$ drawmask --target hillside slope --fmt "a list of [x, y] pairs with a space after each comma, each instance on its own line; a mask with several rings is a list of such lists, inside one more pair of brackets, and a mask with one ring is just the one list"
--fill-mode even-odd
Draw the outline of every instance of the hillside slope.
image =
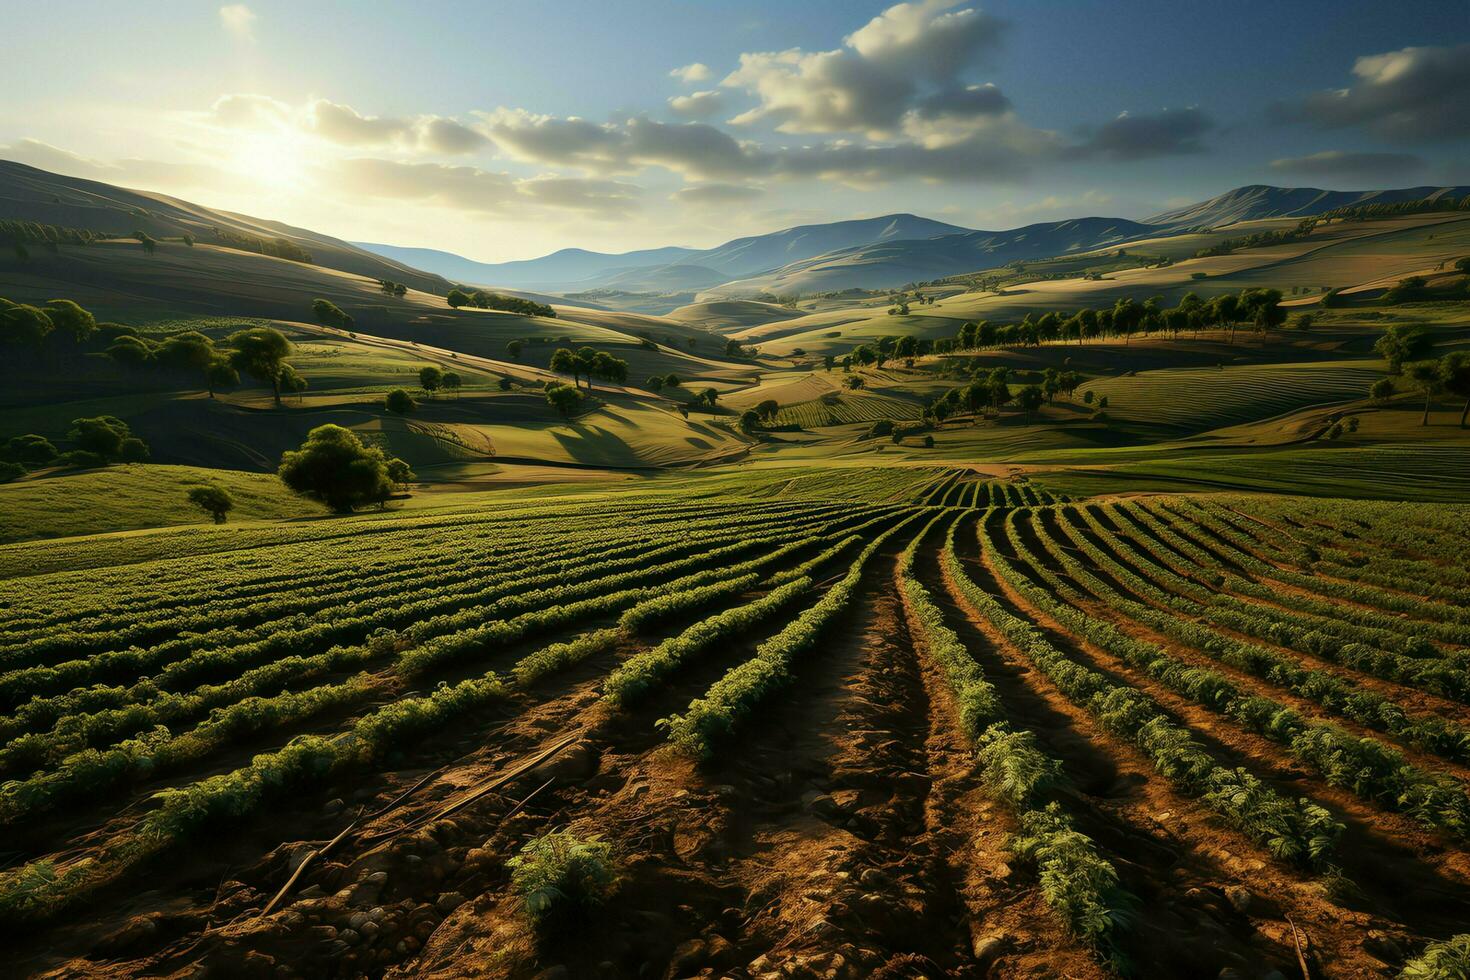
[[1310, 217], [1337, 208], [1378, 204], [1389, 204], [1428, 198], [1463, 197], [1470, 193], [1470, 187], [1423, 186], [1391, 190], [1335, 191], [1307, 187], [1288, 188], [1265, 185], [1247, 185], [1227, 192], [1205, 201], [1160, 213], [1144, 220], [1147, 224], [1177, 227], [1212, 227], [1237, 222], [1276, 217]]
[[17, 219], [126, 237], [139, 230], [159, 239], [178, 239], [187, 234], [201, 243], [241, 246], [226, 235], [241, 235], [266, 240], [281, 238], [310, 254], [312, 266], [405, 284], [419, 290], [444, 296], [451, 286], [444, 278], [327, 235], [278, 222], [214, 209], [157, 193], [122, 188], [101, 182], [59, 175], [10, 161], [0, 161], [0, 219]]

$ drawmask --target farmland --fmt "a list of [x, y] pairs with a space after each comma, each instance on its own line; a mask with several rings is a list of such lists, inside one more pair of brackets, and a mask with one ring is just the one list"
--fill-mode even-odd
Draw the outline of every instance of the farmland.
[[1004, 932], [1008, 966], [1063, 962], [1074, 976], [1123, 966], [1146, 974], [1182, 970], [1202, 949], [1256, 973], [1294, 965], [1289, 921], [1312, 938], [1312, 956], [1346, 973], [1376, 969], [1366, 933], [1416, 949], [1465, 920], [1470, 747], [1470, 582], [1463, 507], [1231, 495], [1070, 502], [1038, 486], [976, 479], [968, 469], [887, 468], [704, 481], [691, 491], [635, 490], [637, 519], [602, 494], [514, 501], [457, 512], [413, 511], [349, 523], [152, 532], [120, 552], [103, 536], [75, 546], [72, 571], [32, 571], [13, 544], [4, 583], [0, 820], [7, 827], [9, 866], [0, 876], [0, 914], [24, 963], [56, 966], [57, 933], [144, 971], [179, 962], [230, 965], [248, 948], [330, 975], [411, 962], [419, 973], [448, 975], [472, 956], [515, 974], [541, 956], [507, 877], [517, 842], [558, 826], [599, 834], [622, 856], [622, 899], [591, 923], [593, 949], [561, 954], [572, 972], [666, 956], [696, 940], [708, 966], [819, 966], [847, 947], [863, 971], [919, 956], [960, 972], [986, 947], [975, 923]]

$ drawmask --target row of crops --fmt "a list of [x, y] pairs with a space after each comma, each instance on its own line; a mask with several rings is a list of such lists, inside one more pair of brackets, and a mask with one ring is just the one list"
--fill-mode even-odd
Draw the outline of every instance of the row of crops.
[[922, 407], [917, 402], [876, 393], [844, 392], [827, 394], [820, 398], [785, 406], [778, 411], [775, 421], [779, 425], [795, 425], [805, 429], [853, 423], [868, 423], [882, 420], [899, 421], [917, 420], [922, 414]]
[[[12, 859], [0, 875], [0, 922], [47, 921], [208, 833], [264, 819], [276, 805], [364, 778], [390, 757], [553, 694], [557, 675], [579, 664], [597, 670], [597, 696], [608, 710], [658, 726], [672, 748], [714, 765], [760, 729], [761, 712], [780, 705], [877, 590], [897, 594], [917, 656], [934, 666], [988, 792], [1006, 813], [1016, 855], [1041, 882], [1046, 906], [1105, 963], [1121, 967], [1131, 954], [1137, 873], [1094, 834], [1090, 798], [1069, 779], [1066, 745], [1027, 725], [987, 671], [1000, 655], [1027, 666], [1025, 685], [1085, 718], [1091, 734], [1133, 758], [1175, 799], [1196, 809], [1285, 874], [1339, 883], [1356, 870], [1345, 834], [1419, 832], [1455, 850], [1470, 836], [1470, 578], [1462, 511], [1330, 501], [1168, 498], [1074, 504], [1026, 481], [991, 481], [956, 468], [760, 473], [740, 496], [715, 483], [636, 499], [564, 499], [486, 512], [353, 521], [292, 528], [150, 534], [131, 560], [118, 560], [105, 539], [84, 568], [0, 579], [0, 817]], [[666, 719], [643, 717], [659, 693], [684, 705]], [[1277, 757], [1305, 775], [1283, 782]]]

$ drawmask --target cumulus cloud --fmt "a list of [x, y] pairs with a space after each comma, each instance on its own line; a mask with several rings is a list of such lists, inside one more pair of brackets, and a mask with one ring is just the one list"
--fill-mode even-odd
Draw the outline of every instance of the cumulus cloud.
[[1426, 162], [1417, 155], [1404, 153], [1354, 152], [1331, 150], [1300, 157], [1278, 159], [1271, 162], [1271, 169], [1282, 173], [1312, 177], [1366, 178], [1401, 175], [1422, 169]]
[[1199, 139], [1214, 127], [1213, 121], [1197, 107], [1179, 109], [1166, 109], [1154, 114], [1134, 114], [1125, 112], [1096, 128], [1089, 138], [1073, 150], [1078, 155], [1099, 155], [1121, 160], [1131, 160], [1202, 152], [1204, 148]]
[[280, 128], [290, 124], [293, 112], [290, 106], [269, 96], [249, 93], [226, 94], [216, 100], [207, 114], [208, 120], [218, 125], [234, 128], [251, 129], [265, 129]]
[[999, 45], [1005, 22], [971, 8], [954, 10], [957, 0], [924, 0], [890, 7], [845, 39], [842, 48], [808, 53], [795, 47], [781, 52], [742, 52], [738, 68], [721, 81], [722, 86], [743, 89], [755, 95], [760, 104], [732, 119], [735, 124], [771, 123], [781, 132], [800, 133], [865, 132], [877, 138], [892, 133], [926, 88], [959, 89], [958, 76]]
[[1470, 43], [1449, 46], [1406, 47], [1397, 51], [1359, 57], [1352, 68], [1355, 81], [1345, 88], [1316, 92], [1298, 101], [1276, 106], [1273, 113], [1280, 119], [1308, 123], [1326, 129], [1361, 126], [1386, 139], [1409, 141], [1464, 138], [1470, 131]]
[[623, 137], [613, 127], [594, 123], [577, 117], [558, 117], [503, 107], [492, 112], [479, 114], [489, 135], [504, 152], [519, 160], [567, 165], [571, 164], [605, 170], [617, 160], [617, 148]]
[[703, 119], [720, 113], [724, 108], [724, 95], [717, 91], [709, 90], [707, 91], [697, 91], [691, 94], [672, 97], [668, 101], [670, 109], [673, 113], [684, 118]]
[[743, 203], [758, 199], [765, 194], [764, 189], [756, 186], [715, 182], [691, 185], [684, 187], [670, 195], [670, 199], [680, 204], [699, 206], [712, 206]]
[[323, 175], [327, 183], [344, 192], [362, 197], [409, 201], [479, 213], [502, 214], [549, 209], [571, 211], [599, 218], [624, 217], [633, 210], [639, 189], [632, 185], [607, 180], [589, 180], [548, 175], [522, 179], [503, 172], [490, 172], [473, 167], [426, 163], [414, 163], [372, 158], [354, 158], [338, 162]]
[[222, 26], [231, 34], [242, 40], [254, 41], [253, 29], [257, 16], [251, 8], [244, 4], [230, 4], [219, 7], [218, 12]]
[[702, 63], [695, 62], [681, 67], [676, 68], [670, 71], [670, 76], [677, 78], [687, 84], [691, 84], [707, 80], [711, 77], [711, 71], [709, 67]]
[[292, 127], [338, 144], [350, 147], [392, 147], [401, 151], [454, 155], [472, 153], [490, 143], [483, 133], [452, 119], [431, 115], [407, 117], [382, 117], [366, 115], [351, 106], [320, 98], [298, 109], [266, 95], [246, 93], [221, 95], [203, 117], [209, 124], [238, 129], [283, 129]]

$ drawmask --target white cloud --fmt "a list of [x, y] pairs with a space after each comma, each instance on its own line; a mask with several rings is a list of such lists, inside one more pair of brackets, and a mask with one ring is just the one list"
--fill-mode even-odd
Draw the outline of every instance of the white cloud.
[[696, 62], [671, 70], [669, 74], [687, 84], [691, 84], [704, 81], [711, 77], [711, 70], [706, 64]]
[[1275, 115], [1286, 120], [1306, 122], [1325, 129], [1362, 126], [1384, 138], [1405, 141], [1464, 138], [1470, 131], [1470, 42], [1452, 46], [1409, 47], [1386, 53], [1358, 57], [1352, 70], [1358, 81], [1344, 88], [1316, 92], [1295, 103], [1275, 107]]
[[244, 4], [229, 4], [219, 7], [218, 14], [222, 24], [227, 31], [239, 39], [247, 41], [254, 41], [253, 29], [257, 16], [251, 8]]
[[266, 95], [243, 93], [222, 95], [203, 118], [211, 124], [228, 128], [277, 130], [291, 128], [313, 134], [327, 141], [350, 147], [390, 147], [404, 152], [455, 155], [469, 154], [489, 144], [488, 138], [477, 130], [452, 119], [431, 115], [422, 115], [404, 118], [367, 116], [350, 106], [319, 98], [298, 109]]
[[669, 98], [668, 103], [671, 111], [679, 116], [692, 119], [703, 119], [720, 113], [724, 107], [724, 96], [720, 91], [708, 90]]
[[640, 189], [633, 185], [611, 181], [545, 175], [522, 179], [503, 172], [491, 172], [472, 167], [425, 163], [413, 163], [371, 158], [352, 158], [326, 168], [321, 174], [324, 184], [352, 196], [407, 201], [484, 214], [538, 213], [549, 210], [574, 212], [597, 218], [625, 217], [636, 208]]

